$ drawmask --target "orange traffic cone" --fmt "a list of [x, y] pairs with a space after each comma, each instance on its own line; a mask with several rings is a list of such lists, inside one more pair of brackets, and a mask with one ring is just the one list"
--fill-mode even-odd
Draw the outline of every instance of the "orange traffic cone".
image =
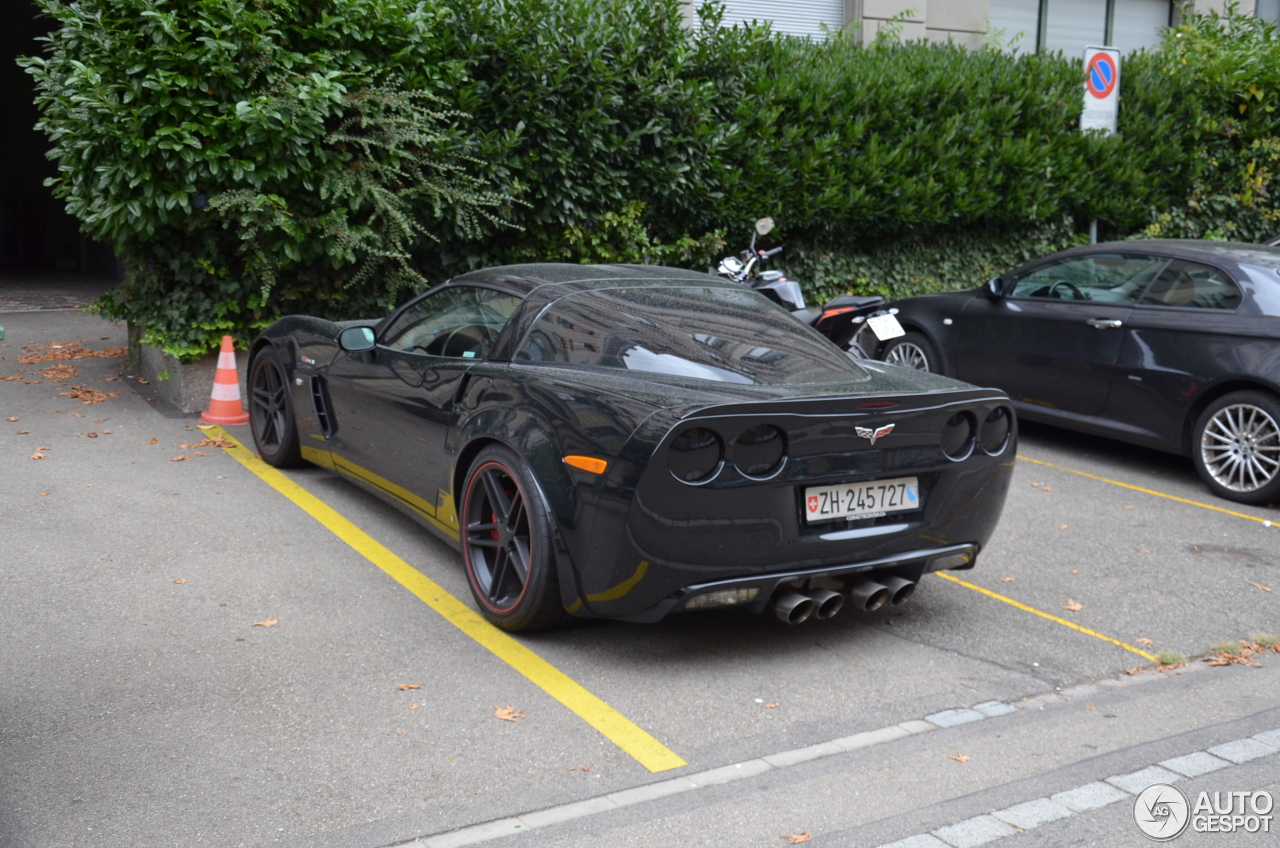
[[241, 402], [233, 338], [229, 335], [223, 337], [211, 397], [210, 408], [202, 413], [199, 420], [199, 424], [244, 425], [249, 422], [249, 417]]

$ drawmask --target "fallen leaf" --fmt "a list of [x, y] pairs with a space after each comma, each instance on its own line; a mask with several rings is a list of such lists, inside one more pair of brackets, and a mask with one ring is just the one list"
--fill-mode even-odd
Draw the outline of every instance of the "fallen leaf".
[[1043, 486], [1042, 488], [1041, 486], [1041, 491], [1046, 492], [1051, 492], [1052, 490], [1051, 488], [1047, 486]]
[[593, 766], [592, 765], [589, 765], [581, 767], [581, 770], [585, 772], [589, 772], [592, 770]]
[[508, 705], [507, 707], [499, 707], [495, 706], [495, 710], [494, 717], [506, 721], [515, 722], [525, 717], [523, 711], [515, 711], [512, 706]]
[[1151, 552], [1147, 549], [1139, 549], [1139, 553], [1145, 554], [1149, 554]]
[[807, 842], [813, 840], [813, 835], [807, 831], [802, 830], [794, 834], [779, 835], [779, 837], [785, 840], [790, 844], [798, 844]]
[[93, 431], [90, 431], [87, 435], [88, 438], [98, 438], [98, 433]]
[[1152, 640], [1148, 638], [1144, 637], [1138, 637], [1135, 641], [1140, 644], [1148, 646], [1152, 646], [1154, 644]]
[[19, 420], [19, 418], [15, 416], [11, 416], [6, 419], [10, 422], [15, 422]]
[[1032, 482], [1030, 485], [1033, 487], [1040, 488], [1041, 484], [1037, 482]]
[[105, 435], [109, 435], [113, 433], [113, 431], [109, 431], [105, 430], [101, 432]]
[[412, 703], [409, 705], [409, 709], [414, 710], [419, 709], [420, 705], [416, 703]]
[[170, 582], [177, 584], [184, 584], [188, 581], [184, 578], [180, 578], [172, 581]]
[[104, 402], [108, 398], [112, 398], [118, 396], [119, 392], [106, 393], [93, 389], [88, 388], [82, 385], [82, 386], [73, 387], [69, 392], [59, 393], [62, 396], [80, 400], [83, 405], [95, 404]]
[[1068, 525], [1064, 524], [1060, 525], [1058, 525], [1058, 530], [1063, 530], [1068, 529]]
[[1127, 675], [1134, 675], [1142, 672], [1142, 668], [1138, 667], [1133, 668], [1123, 668], [1123, 672]]
[[765, 704], [764, 707], [766, 709], [773, 709], [778, 707], [778, 704], [774, 703], [769, 703], [771, 704]]
[[1065, 604], [1064, 603], [1063, 609], [1074, 612], [1083, 610], [1083, 605], [1069, 598]]
[[419, 685], [401, 683], [398, 688], [402, 691], [414, 690], [423, 688]]
[[73, 417], [81, 418], [85, 417], [83, 414], [79, 413], [72, 413]]
[[404, 731], [401, 729], [397, 729], [396, 733], [398, 734], [396, 735], [404, 735]]
[[46, 491], [47, 492], [42, 492], [38, 494], [41, 496], [46, 496], [50, 494], [50, 492]]
[[1269, 593], [1273, 591], [1271, 588], [1255, 582], [1249, 581], [1249, 585], [1251, 585], [1260, 590]]
[[104, 423], [109, 419], [97, 419], [93, 422], [96, 423]]
[[1070, 572], [1074, 575], [1075, 574], [1079, 574], [1080, 572], [1080, 570], [1078, 569], [1074, 569]]
[[86, 487], [91, 488], [93, 487], [93, 484], [86, 484]]
[[971, 758], [961, 753], [958, 753], [954, 755], [950, 755], [948, 758], [955, 760], [961, 763], [967, 763]]
[[25, 430], [16, 431], [18, 435], [22, 435], [29, 434], [30, 431], [26, 430]]
[[39, 452], [31, 454], [30, 459], [35, 460], [41, 460], [46, 458], [46, 454]]
[[1084, 709], [1090, 711], [1096, 711], [1098, 707], [1094, 706], [1085, 706]]
[[268, 628], [272, 627], [278, 624], [278, 620], [273, 618], [258, 622], [256, 622], [251, 626], [259, 626], [263, 627]]
[[157, 444], [158, 442], [157, 438], [153, 438], [149, 440], [148, 444]]
[[1129, 505], [1123, 507], [1126, 510], [1132, 510], [1135, 508], [1132, 506], [1127, 506]]
[[184, 455], [180, 455], [170, 459], [171, 463], [172, 462], [184, 461], [188, 459], [188, 457]]
[[199, 451], [195, 451], [195, 455], [199, 457], [206, 457], [209, 455], [205, 452]]
[[42, 451], [50, 450], [50, 446], [42, 446], [38, 448], [37, 449], [37, 450]]
[[1000, 579], [1002, 583], [1010, 583], [1015, 582], [1015, 578], [1011, 577], [1005, 577]]

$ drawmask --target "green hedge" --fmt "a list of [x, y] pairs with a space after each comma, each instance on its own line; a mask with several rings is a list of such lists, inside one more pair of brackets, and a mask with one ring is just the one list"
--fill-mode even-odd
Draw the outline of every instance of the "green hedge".
[[52, 186], [91, 236], [119, 245], [128, 281], [100, 304], [105, 313], [146, 327], [146, 340], [185, 358], [208, 351], [225, 331], [247, 340], [276, 315], [299, 310], [343, 319], [387, 308], [413, 291], [469, 268], [518, 260], [656, 261], [704, 268], [726, 245], [733, 250], [756, 216], [772, 214], [790, 266], [817, 299], [849, 289], [898, 295], [976, 283], [1018, 261], [1072, 242], [1091, 218], [1109, 235], [1259, 237], [1279, 221], [1270, 183], [1280, 156], [1274, 96], [1280, 88], [1280, 58], [1274, 29], [1251, 18], [1190, 16], [1159, 51], [1125, 59], [1120, 133], [1109, 138], [1076, 130], [1082, 96], [1080, 59], [882, 41], [862, 46], [840, 36], [821, 43], [770, 34], [767, 28], [718, 26], [718, 8], [703, 7], [703, 28], [686, 30], [674, 0], [79, 0], [38, 0], [59, 25], [40, 56], [26, 60], [60, 172]]

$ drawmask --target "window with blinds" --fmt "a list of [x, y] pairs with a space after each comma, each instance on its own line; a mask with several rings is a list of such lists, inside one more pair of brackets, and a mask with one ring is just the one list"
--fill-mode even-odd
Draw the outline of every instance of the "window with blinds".
[[[1034, 52], [1037, 48], [1074, 57], [1081, 56], [1085, 47], [1111, 44], [1126, 54], [1138, 49], [1157, 47], [1161, 41], [1161, 30], [1168, 26], [1172, 3], [1168, 0], [1088, 0], [990, 0], [989, 23], [1002, 45], [1013, 52]], [[1258, 0], [1259, 15], [1266, 15], [1274, 5], [1276, 19], [1280, 19], [1280, 0]], [[1109, 40], [1107, 34], [1109, 4], [1111, 8], [1111, 31]]]

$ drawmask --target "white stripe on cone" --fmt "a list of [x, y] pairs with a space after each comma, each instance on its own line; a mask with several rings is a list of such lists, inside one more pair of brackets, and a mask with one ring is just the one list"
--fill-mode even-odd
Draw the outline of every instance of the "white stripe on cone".
[[227, 369], [236, 370], [237, 367], [234, 352], [227, 351], [223, 351], [219, 353], [217, 365], [217, 369]]
[[213, 385], [211, 396], [213, 400], [228, 401], [240, 401], [240, 396], [238, 383], [229, 383], [227, 384], [216, 382]]

